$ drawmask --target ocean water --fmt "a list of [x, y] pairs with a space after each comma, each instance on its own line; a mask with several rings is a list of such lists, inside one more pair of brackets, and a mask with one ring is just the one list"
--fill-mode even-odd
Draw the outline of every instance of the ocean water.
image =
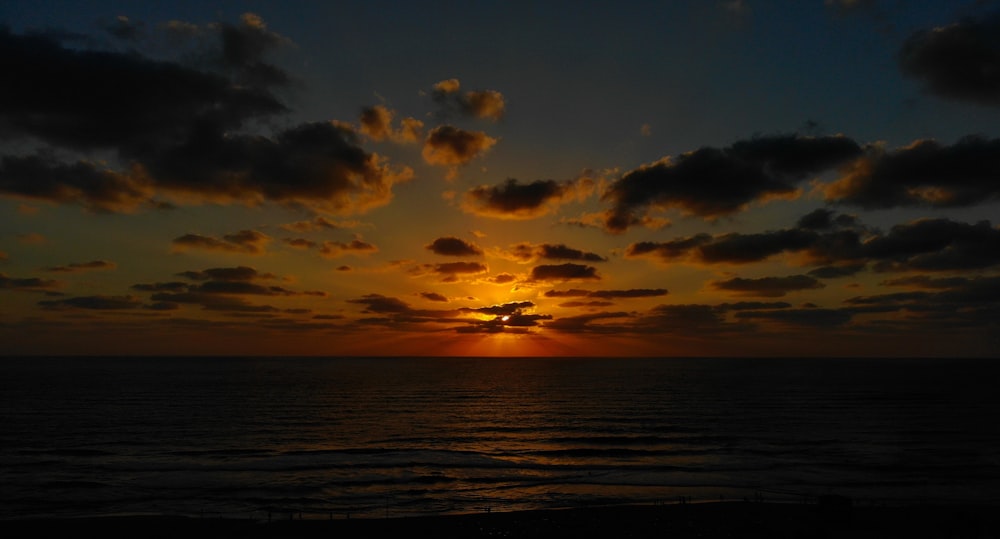
[[137, 514], [207, 515], [238, 518], [371, 518], [637, 503], [752, 499], [806, 503], [825, 493], [849, 496], [861, 504], [1000, 502], [1000, 361], [946, 359], [776, 359], [208, 358], [0, 358], [0, 519]]

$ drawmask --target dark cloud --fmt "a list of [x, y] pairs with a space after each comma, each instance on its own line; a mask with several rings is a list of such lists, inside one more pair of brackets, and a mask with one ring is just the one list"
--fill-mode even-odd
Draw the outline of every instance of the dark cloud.
[[[454, 331], [461, 333], [488, 333], [509, 332], [522, 333], [535, 326], [542, 320], [549, 320], [552, 316], [527, 312], [535, 304], [527, 301], [473, 308], [466, 307], [452, 310], [428, 310], [414, 309], [400, 299], [377, 294], [369, 294], [347, 302], [365, 306], [364, 313], [383, 315], [378, 318], [362, 320], [361, 323], [384, 325], [403, 330], [423, 331], [427, 324], [450, 324]], [[493, 317], [485, 320], [481, 316]]]
[[920, 140], [906, 147], [890, 151], [877, 146], [870, 147], [865, 156], [856, 160], [839, 180], [825, 187], [826, 198], [829, 202], [859, 206], [868, 209], [875, 209], [908, 206], [943, 207], [959, 207], [976, 205], [1000, 199], [1000, 139], [988, 139], [971, 135], [950, 146], [944, 145], [932, 140]]
[[321, 216], [305, 221], [299, 221], [282, 225], [281, 228], [290, 231], [303, 233], [324, 230], [335, 230], [343, 228], [348, 228], [348, 225], [343, 225], [335, 223]]
[[367, 254], [377, 252], [378, 248], [374, 245], [357, 238], [347, 242], [325, 241], [320, 245], [319, 250], [321, 255], [327, 258], [335, 258], [345, 254]]
[[438, 293], [432, 292], [422, 292], [418, 295], [430, 301], [441, 302], [448, 302], [448, 298]]
[[510, 315], [522, 312], [523, 310], [534, 306], [534, 302], [526, 301], [515, 302], [478, 308], [464, 309], [466, 311], [492, 315], [497, 316], [501, 316]]
[[580, 280], [599, 280], [600, 278], [595, 267], [571, 263], [556, 265], [541, 265], [533, 267], [530, 276], [530, 281], [557, 281]]
[[261, 273], [252, 267], [244, 266], [237, 266], [235, 267], [211, 268], [199, 271], [188, 271], [177, 274], [189, 279], [197, 281], [217, 280], [222, 281], [249, 281], [261, 279], [275, 279], [276, 275], [269, 273]]
[[862, 254], [875, 262], [875, 270], [882, 271], [924, 270], [931, 271], [966, 270], [993, 267], [1000, 263], [1000, 229], [994, 227], [987, 221], [969, 224], [943, 219], [922, 219], [910, 223], [894, 226], [888, 234], [868, 240], [863, 246]]
[[225, 235], [221, 239], [195, 234], [186, 234], [173, 240], [172, 244], [175, 250], [184, 250], [192, 248], [210, 250], [251, 254], [261, 254], [265, 252], [266, 245], [270, 242], [271, 238], [260, 232], [252, 230], [244, 230], [234, 234]]
[[49, 300], [37, 302], [41, 307], [54, 310], [65, 309], [110, 310], [126, 310], [139, 308], [142, 304], [141, 300], [132, 296], [114, 296], [97, 295], [93, 296], [86, 296], [74, 297], [57, 300]]
[[584, 251], [569, 247], [563, 244], [533, 244], [525, 242], [514, 245], [508, 248], [506, 254], [520, 262], [529, 262], [540, 259], [553, 260], [572, 260], [588, 262], [604, 262], [608, 259], [596, 253]]
[[743, 311], [735, 313], [736, 319], [751, 320], [766, 320], [780, 323], [786, 325], [812, 327], [835, 327], [842, 326], [851, 321], [853, 316], [849, 310], [834, 309], [810, 308], [808, 309], [790, 309], [767, 311]]
[[912, 270], [939, 271], [988, 268], [1000, 264], [1000, 230], [986, 221], [970, 224], [943, 219], [922, 219], [894, 226], [887, 233], [877, 232], [861, 225], [853, 218], [846, 219], [822, 217], [814, 212], [803, 219], [805, 225], [813, 227], [822, 220], [832, 224], [832, 229], [819, 231], [808, 228], [795, 228], [752, 234], [733, 233], [714, 236], [702, 234], [661, 242], [639, 242], [629, 245], [624, 252], [625, 257], [653, 257], [666, 263], [687, 262], [705, 264], [758, 262], [783, 253], [799, 255], [798, 264], [819, 267], [810, 272], [811, 277], [832, 278], [853, 275], [871, 266], [875, 271], [905, 271]]
[[522, 184], [512, 177], [501, 184], [492, 186], [481, 186], [471, 189], [465, 193], [462, 205], [464, 211], [480, 216], [507, 219], [533, 219], [548, 213], [560, 205], [575, 200], [583, 200], [594, 191], [594, 183], [589, 177], [566, 181], [546, 180], [539, 180], [529, 183]]
[[[148, 58], [133, 49], [127, 53], [66, 47], [54, 37], [39, 34], [16, 35], [0, 27], [0, 57], [4, 58], [5, 80], [13, 82], [0, 85], [0, 124], [3, 138], [48, 145], [32, 155], [5, 155], [0, 162], [0, 194], [78, 204], [95, 211], [120, 212], [164, 205], [153, 197], [164, 196], [185, 202], [278, 203], [332, 213], [358, 213], [389, 202], [394, 184], [412, 178], [411, 169], [392, 170], [384, 160], [361, 149], [354, 131], [346, 125], [329, 122], [306, 123], [268, 136], [239, 131], [289, 111], [271, 89], [288, 81], [287, 75], [261, 58], [283, 39], [267, 31], [259, 17], [247, 14], [238, 25], [218, 24], [197, 32], [210, 34], [218, 45], [214, 50], [194, 57], [214, 59], [194, 66]], [[98, 150], [117, 156], [121, 168], [72, 157], [72, 153]]]
[[441, 237], [436, 239], [430, 244], [426, 245], [425, 248], [439, 255], [450, 256], [479, 256], [483, 254], [483, 250], [473, 244], [456, 237]]
[[502, 273], [497, 275], [490, 279], [490, 282], [497, 284], [504, 284], [516, 281], [517, 277], [511, 274], [507, 273]]
[[113, 262], [102, 260], [95, 260], [90, 262], [80, 263], [74, 263], [62, 266], [58, 266], [46, 268], [47, 271], [54, 272], [75, 272], [91, 270], [98, 270], [115, 269], [117, 265]]
[[629, 245], [625, 252], [625, 257], [655, 256], [666, 262], [688, 259], [707, 264], [724, 263], [742, 264], [761, 261], [778, 254], [804, 250], [818, 243], [820, 238], [816, 233], [801, 229], [787, 229], [783, 230], [752, 234], [731, 233], [718, 236], [711, 236], [704, 233], [665, 242], [640, 242]]
[[277, 279], [276, 275], [269, 273], [262, 273], [253, 268], [245, 266], [211, 268], [199, 271], [187, 271], [177, 274], [196, 283], [174, 282], [148, 283], [135, 284], [131, 287], [133, 291], [150, 293], [150, 300], [157, 303], [159, 309], [177, 309], [179, 305], [197, 305], [206, 310], [256, 314], [288, 312], [273, 306], [252, 304], [244, 297], [279, 297], [312, 296], [325, 297], [326, 293], [319, 291], [296, 291], [284, 287], [267, 284], [262, 282]]
[[576, 289], [561, 290], [549, 290], [542, 294], [546, 297], [588, 297], [608, 299], [638, 298], [647, 297], [657, 297], [667, 295], [668, 291], [665, 289], [634, 289], [612, 290], [604, 290], [592, 291]]
[[1000, 105], [1000, 32], [1000, 13], [978, 19], [968, 19], [943, 27], [917, 31], [906, 39], [897, 55], [902, 74], [920, 80], [927, 92], [940, 97], [991, 106]]
[[417, 276], [429, 273], [440, 275], [443, 277], [444, 282], [456, 282], [461, 275], [471, 275], [480, 274], [488, 272], [488, 266], [479, 262], [470, 262], [462, 261], [434, 264], [425, 264], [409, 269], [410, 273]]
[[790, 292], [823, 288], [823, 284], [814, 278], [806, 275], [794, 275], [783, 277], [769, 277], [749, 279], [743, 278], [734, 278], [723, 281], [716, 281], [709, 283], [714, 289], [735, 292], [741, 295], [765, 297], [781, 297]]
[[59, 286], [58, 281], [46, 279], [34, 278], [15, 278], [7, 276], [6, 274], [0, 273], [0, 290], [18, 290], [37, 291], [53, 289]]
[[302, 238], [286, 238], [282, 241], [286, 244], [292, 247], [299, 249], [310, 249], [315, 248], [318, 244], [314, 241]]
[[560, 303], [559, 306], [565, 308], [593, 308], [606, 307], [614, 305], [614, 302], [602, 300], [594, 300], [590, 301], [571, 301]]
[[777, 196], [791, 196], [797, 192], [797, 184], [810, 176], [839, 165], [860, 154], [861, 149], [856, 142], [841, 136], [811, 137], [786, 135], [762, 137], [741, 141], [722, 149], [708, 147], [646, 165], [627, 173], [611, 184], [601, 198], [614, 206], [605, 218], [605, 227], [609, 232], [620, 233], [641, 221], [650, 208], [679, 210], [683, 213], [708, 218], [716, 218], [741, 211], [751, 203]]

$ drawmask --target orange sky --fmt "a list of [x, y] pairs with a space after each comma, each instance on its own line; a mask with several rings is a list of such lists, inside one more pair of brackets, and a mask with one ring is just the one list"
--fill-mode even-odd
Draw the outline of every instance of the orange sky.
[[367, 2], [288, 9], [283, 4], [226, 2], [137, 8], [96, 1], [84, 7], [15, 0], [0, 7], [0, 54], [7, 77], [0, 87], [0, 331], [6, 354], [263, 354], [276, 355], [651, 356], [993, 356], [1000, 347], [1000, 230], [994, 222], [1000, 205], [1000, 50], [997, 6], [974, 2], [901, 10], [886, 2], [818, 1], [785, 8], [749, 2], [695, 2], [653, 7], [638, 3], [597, 3], [569, 11], [528, 3], [478, 4], [462, 14]]

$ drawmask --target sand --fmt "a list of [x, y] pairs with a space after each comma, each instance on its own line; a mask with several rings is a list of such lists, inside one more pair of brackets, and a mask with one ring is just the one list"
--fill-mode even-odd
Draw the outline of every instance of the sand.
[[134, 538], [234, 539], [415, 537], [454, 538], [565, 538], [598, 537], [605, 538], [913, 538], [1000, 538], [1000, 507], [980, 506], [833, 507], [812, 504], [738, 502], [707, 503], [587, 508], [539, 511], [479, 513], [464, 515], [364, 519], [301, 519], [264, 521], [244, 519], [151, 517], [125, 517], [43, 520], [8, 520], [2, 524], [5, 537], [77, 537], [101, 539]]

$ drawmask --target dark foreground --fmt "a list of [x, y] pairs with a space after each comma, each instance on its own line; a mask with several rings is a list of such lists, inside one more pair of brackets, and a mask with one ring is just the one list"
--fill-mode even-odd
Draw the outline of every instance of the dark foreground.
[[50, 520], [18, 520], [3, 522], [2, 527], [5, 537], [34, 537], [114, 539], [119, 538], [209, 538], [213, 539], [328, 538], [410, 537], [461, 538], [564, 538], [575, 537], [640, 538], [966, 538], [1000, 538], [1000, 508], [985, 506], [825, 507], [820, 505], [738, 502], [590, 508], [542, 511], [480, 513], [465, 515], [375, 519], [287, 520], [269, 522], [216, 518], [127, 517]]

